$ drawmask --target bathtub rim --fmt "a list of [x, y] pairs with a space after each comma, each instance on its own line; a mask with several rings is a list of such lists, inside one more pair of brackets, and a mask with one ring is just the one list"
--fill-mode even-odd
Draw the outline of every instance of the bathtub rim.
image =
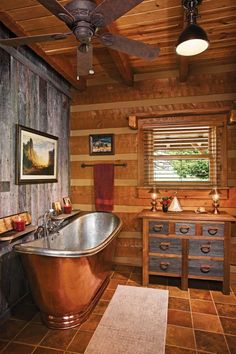
[[[41, 247], [27, 246], [27, 244], [34, 241], [34, 240], [27, 243], [18, 244], [14, 246], [14, 250], [18, 253], [25, 254], [30, 254], [51, 257], [57, 257], [70, 258], [91, 256], [96, 254], [103, 250], [117, 235], [120, 231], [123, 225], [121, 218], [117, 214], [110, 212], [100, 211], [102, 212], [96, 211], [92, 211], [90, 212], [86, 212], [82, 214], [77, 215], [77, 217], [73, 218], [72, 222], [80, 218], [86, 217], [86, 215], [96, 213], [103, 213], [112, 214], [118, 219], [119, 223], [116, 229], [102, 242], [98, 246], [81, 251], [75, 250], [67, 250], [65, 251], [61, 250], [45, 249]], [[51, 234], [47, 237], [52, 237], [53, 235], [57, 235], [57, 233]]]

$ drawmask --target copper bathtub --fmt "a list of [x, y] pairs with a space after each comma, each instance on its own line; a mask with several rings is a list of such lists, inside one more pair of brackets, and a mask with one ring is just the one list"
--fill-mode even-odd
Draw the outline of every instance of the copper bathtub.
[[22, 259], [29, 281], [32, 293], [36, 303], [41, 311], [42, 319], [49, 328], [65, 329], [74, 327], [82, 323], [86, 319], [97, 303], [108, 283], [112, 270], [112, 260], [115, 248], [115, 243], [116, 237], [120, 230], [122, 225], [120, 218], [114, 214], [103, 212], [93, 212], [78, 217], [59, 231], [59, 233], [50, 235], [46, 237], [15, 246], [15, 250], [21, 254]]

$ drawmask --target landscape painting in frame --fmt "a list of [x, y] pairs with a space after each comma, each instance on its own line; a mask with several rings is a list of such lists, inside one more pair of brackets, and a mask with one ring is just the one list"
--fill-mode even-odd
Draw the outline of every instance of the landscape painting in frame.
[[97, 135], [90, 135], [89, 137], [89, 141], [90, 155], [113, 155], [114, 153], [114, 141], [113, 134], [99, 134]]
[[16, 167], [16, 183], [19, 184], [40, 183], [57, 182], [57, 173], [58, 165], [57, 167], [58, 151], [58, 138], [52, 135], [19, 125], [17, 125], [17, 136]]

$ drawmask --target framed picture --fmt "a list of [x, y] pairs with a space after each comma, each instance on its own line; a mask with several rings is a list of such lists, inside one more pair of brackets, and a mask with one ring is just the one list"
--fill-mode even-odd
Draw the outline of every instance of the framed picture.
[[59, 201], [54, 202], [52, 203], [52, 207], [55, 211], [57, 214], [61, 214], [62, 213], [62, 209], [61, 204]]
[[71, 205], [72, 204], [70, 198], [68, 197], [63, 197], [63, 201], [64, 205]]
[[16, 138], [16, 184], [25, 184], [40, 183], [57, 182], [58, 158], [58, 138], [52, 135], [19, 125], [17, 125]]
[[100, 134], [98, 135], [90, 135], [89, 138], [89, 151], [90, 155], [113, 155], [114, 153], [114, 138], [113, 134]]

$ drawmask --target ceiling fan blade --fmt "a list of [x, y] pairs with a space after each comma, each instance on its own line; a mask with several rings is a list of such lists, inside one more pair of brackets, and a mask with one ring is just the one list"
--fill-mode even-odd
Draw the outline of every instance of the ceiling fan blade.
[[144, 0], [104, 0], [102, 3], [97, 6], [91, 15], [91, 21], [94, 25], [98, 27], [102, 27], [109, 24], [126, 13], [133, 8], [143, 1]]
[[56, 40], [61, 40], [67, 38], [67, 36], [71, 34], [73, 32], [68, 32], [70, 33], [58, 33], [42, 35], [37, 35], [24, 37], [10, 38], [4, 39], [0, 39], [0, 44], [10, 46], [17, 46], [26, 45], [37, 42], [49, 41]]
[[77, 50], [77, 80], [78, 78], [79, 80], [80, 76], [84, 76], [95, 73], [93, 71], [92, 65], [93, 63], [93, 48], [91, 44], [87, 45], [88, 44], [81, 44], [81, 45]]
[[110, 33], [104, 33], [104, 34], [100, 36], [100, 40], [104, 45], [116, 50], [123, 52], [127, 54], [143, 58], [143, 59], [152, 60], [156, 59], [160, 51], [159, 47], [154, 47], [150, 45], [140, 41], [130, 39], [119, 35], [115, 35]]
[[73, 16], [72, 16], [68, 10], [55, 0], [37, 0], [38, 2], [46, 8], [53, 14], [63, 21], [69, 26], [73, 24], [75, 20]]

